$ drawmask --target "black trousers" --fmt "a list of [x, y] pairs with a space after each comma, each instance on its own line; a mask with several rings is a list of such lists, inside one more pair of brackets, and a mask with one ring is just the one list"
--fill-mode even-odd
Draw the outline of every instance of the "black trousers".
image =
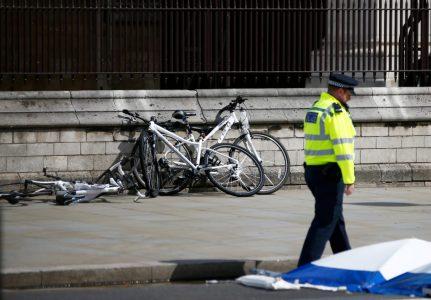
[[305, 166], [305, 180], [315, 199], [315, 215], [307, 234], [301, 253], [298, 266], [300, 266], [321, 258], [328, 240], [329, 240], [333, 253], [336, 253], [351, 249], [347, 234], [342, 210], [343, 196], [345, 186], [341, 178], [341, 172], [337, 164], [330, 164], [322, 166]]

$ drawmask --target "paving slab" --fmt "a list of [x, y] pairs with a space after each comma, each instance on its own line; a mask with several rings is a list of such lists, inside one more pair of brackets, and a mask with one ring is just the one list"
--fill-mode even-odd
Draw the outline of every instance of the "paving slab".
[[[287, 271], [295, 266], [307, 230], [313, 216], [314, 202], [310, 192], [305, 189], [290, 189], [280, 191], [273, 195], [260, 195], [247, 198], [237, 198], [218, 192], [196, 193], [185, 193], [175, 196], [145, 199], [138, 203], [133, 202], [133, 196], [112, 196], [99, 199], [93, 203], [64, 206], [53, 205], [48, 198], [29, 201], [19, 205], [11, 205], [4, 201], [0, 203], [1, 221], [1, 263], [2, 283], [4, 287], [30, 287], [76, 285], [92, 285], [123, 282], [153, 282], [175, 280], [235, 277], [249, 272], [250, 268], [256, 267], [282, 271]], [[357, 188], [353, 195], [345, 198], [344, 211], [352, 246], [357, 247], [387, 241], [414, 237], [431, 241], [431, 187], [413, 187], [391, 187]], [[324, 255], [331, 254], [329, 244]]]

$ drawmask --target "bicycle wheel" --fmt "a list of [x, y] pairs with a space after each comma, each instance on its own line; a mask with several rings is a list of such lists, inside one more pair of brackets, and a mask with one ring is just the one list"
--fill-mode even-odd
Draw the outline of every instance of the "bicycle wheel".
[[[160, 179], [160, 195], [171, 195], [176, 194], [185, 189], [189, 185], [193, 178], [193, 173], [188, 165], [182, 160], [178, 154], [171, 149], [165, 146], [166, 149], [158, 160]], [[173, 139], [172, 143], [179, 152], [185, 156], [188, 160], [192, 161], [192, 156], [191, 152], [187, 146], [183, 143], [174, 141]]]
[[256, 132], [250, 132], [251, 141], [248, 140], [246, 135], [242, 135], [234, 141], [234, 144], [242, 146], [252, 153], [257, 152], [258, 158], [262, 165], [264, 170], [264, 176], [265, 178], [263, 188], [257, 193], [262, 194], [271, 194], [283, 187], [283, 186], [289, 177], [290, 173], [290, 162], [288, 154], [282, 143], [276, 138], [269, 134]]
[[204, 159], [204, 163], [208, 168], [205, 172], [210, 181], [219, 189], [228, 194], [241, 197], [254, 195], [262, 188], [264, 180], [263, 168], [256, 158], [247, 150], [237, 145], [221, 143], [212, 146], [205, 154]]
[[156, 135], [151, 133], [141, 134], [140, 143], [140, 148], [139, 148], [141, 159], [141, 165], [143, 176], [148, 193], [151, 197], [155, 197], [159, 195], [160, 184], [157, 160], [156, 144], [157, 142]]

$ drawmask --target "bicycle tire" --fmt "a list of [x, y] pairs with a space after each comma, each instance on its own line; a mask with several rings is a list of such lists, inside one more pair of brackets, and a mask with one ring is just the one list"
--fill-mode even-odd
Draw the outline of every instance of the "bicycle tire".
[[139, 146], [139, 150], [141, 158], [141, 165], [143, 176], [145, 182], [146, 188], [150, 197], [157, 197], [159, 193], [160, 187], [160, 179], [158, 169], [157, 156], [156, 147], [157, 139], [155, 135], [151, 133], [146, 132], [141, 135]]
[[[219, 189], [228, 194], [240, 197], [245, 197], [254, 195], [262, 188], [264, 181], [264, 172], [262, 167], [257, 158], [244, 148], [237, 145], [225, 143], [214, 144], [205, 154], [204, 159], [205, 166], [218, 166], [218, 169], [209, 169], [205, 170], [207, 176], [212, 183]], [[241, 163], [239, 167], [235, 165], [237, 161]], [[223, 166], [222, 161], [226, 161], [225, 168]]]
[[[180, 157], [172, 150], [169, 148], [158, 161], [160, 177], [160, 195], [172, 195], [176, 194], [180, 192], [189, 186], [193, 178], [192, 172], [189, 168], [185, 166], [181, 166], [182, 162]], [[192, 157], [191, 152], [185, 144], [178, 142], [173, 146], [179, 151], [188, 159], [192, 162]], [[174, 160], [178, 159], [178, 162], [174, 161]]]
[[137, 185], [138, 189], [146, 189], [146, 184], [144, 179], [144, 175], [142, 171], [141, 157], [139, 147], [140, 139], [142, 138], [139, 138], [137, 142], [133, 148], [131, 153], [130, 156], [130, 165], [132, 173], [135, 178]]
[[[267, 133], [255, 132], [250, 132], [251, 140], [259, 140], [256, 151], [262, 152], [258, 155], [262, 158], [264, 155], [263, 150], [269, 149], [275, 152], [273, 157], [271, 153], [271, 158], [261, 160], [265, 175], [265, 179], [263, 187], [258, 193], [261, 194], [272, 194], [282, 188], [290, 176], [290, 161], [288, 153], [283, 144], [275, 137]], [[242, 135], [235, 140], [234, 144], [242, 146], [252, 153], [253, 151], [251, 146], [247, 140], [246, 135]]]

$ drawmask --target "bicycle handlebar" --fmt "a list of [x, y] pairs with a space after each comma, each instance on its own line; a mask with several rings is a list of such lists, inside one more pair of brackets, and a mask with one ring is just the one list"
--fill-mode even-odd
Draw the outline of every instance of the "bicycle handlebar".
[[227, 105], [225, 107], [221, 108], [217, 114], [215, 119], [216, 123], [219, 123], [221, 120], [221, 114], [226, 111], [233, 112], [236, 108], [238, 104], [240, 104], [244, 103], [246, 99], [239, 95]]
[[129, 118], [125, 117], [130, 121], [134, 121], [136, 120], [132, 120], [134, 119], [138, 119], [144, 122], [144, 124], [148, 124], [149, 122], [139, 115], [139, 113], [135, 112], [130, 112], [129, 110], [125, 109], [123, 109], [122, 112], [123, 113], [132, 117], [133, 119], [129, 119]]

